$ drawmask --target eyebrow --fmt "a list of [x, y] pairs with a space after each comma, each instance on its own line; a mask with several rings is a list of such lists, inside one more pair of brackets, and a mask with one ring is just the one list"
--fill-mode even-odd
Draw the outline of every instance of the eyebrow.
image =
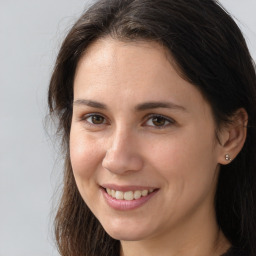
[[83, 105], [95, 108], [103, 109], [107, 109], [107, 106], [105, 104], [94, 101], [83, 99], [77, 99], [79, 100], [75, 100], [73, 103], [73, 105]]
[[[136, 111], [143, 111], [151, 109], [162, 108], [175, 109], [185, 111], [187, 111], [185, 107], [175, 104], [171, 102], [146, 102], [144, 103], [138, 104], [135, 108]], [[100, 109], [107, 109], [107, 107], [105, 104], [95, 101], [83, 99], [78, 99], [73, 102], [73, 105], [82, 105]]]
[[147, 103], [143, 103], [136, 106], [135, 109], [138, 111], [142, 111], [150, 109], [162, 108], [175, 109], [184, 111], [188, 111], [185, 108], [185, 107], [175, 104], [171, 102], [145, 102]]

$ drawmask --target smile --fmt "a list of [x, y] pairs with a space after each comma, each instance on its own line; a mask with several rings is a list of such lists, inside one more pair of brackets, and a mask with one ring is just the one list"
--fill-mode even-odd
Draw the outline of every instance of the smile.
[[143, 190], [129, 191], [125, 192], [112, 189], [108, 188], [107, 187], [106, 191], [110, 196], [118, 200], [129, 200], [127, 201], [135, 200], [140, 199], [138, 198], [144, 197], [153, 192], [154, 190], [155, 189]]
[[132, 210], [140, 207], [150, 200], [159, 190], [160, 189], [146, 188], [138, 188], [138, 187], [133, 189], [132, 187], [127, 188], [109, 187], [101, 187], [101, 190], [105, 199], [105, 200], [110, 207], [116, 210], [121, 210], [123, 211], [128, 210]]

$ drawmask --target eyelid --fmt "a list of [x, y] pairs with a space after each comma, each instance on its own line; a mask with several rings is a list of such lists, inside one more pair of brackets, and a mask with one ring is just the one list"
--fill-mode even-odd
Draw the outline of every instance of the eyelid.
[[154, 113], [150, 114], [144, 117], [145, 121], [142, 123], [144, 124], [150, 120], [151, 119], [157, 117], [163, 118], [164, 119], [168, 122], [169, 122], [168, 124], [161, 126], [148, 125], [149, 127], [153, 127], [158, 129], [162, 129], [167, 127], [176, 123], [174, 119], [171, 118], [161, 114], [157, 114]]
[[[87, 125], [94, 126], [99, 126], [108, 124], [109, 122], [108, 118], [104, 117], [106, 116], [101, 113], [93, 112], [94, 113], [89, 113], [84, 115], [80, 118], [78, 119], [81, 121], [85, 121]], [[103, 118], [104, 118], [105, 122], [101, 124], [94, 124], [86, 120], [89, 118], [94, 116], [99, 116]]]
[[[176, 121], [172, 118], [166, 116], [162, 114], [150, 113], [152, 114], [147, 114], [143, 119], [143, 126], [147, 126], [152, 128], [161, 129], [165, 128], [176, 123]], [[92, 112], [94, 113], [90, 113], [86, 114], [79, 118], [79, 121], [83, 121], [86, 122], [86, 125], [97, 127], [110, 124], [110, 122], [109, 120], [104, 114], [96, 112]], [[161, 126], [153, 125], [148, 125], [146, 124], [149, 120], [153, 118], [157, 118], [158, 117], [163, 118], [169, 124], [165, 124]], [[104, 118], [104, 123], [100, 124], [95, 124], [86, 120], [89, 118], [94, 116], [99, 116], [103, 118]]]

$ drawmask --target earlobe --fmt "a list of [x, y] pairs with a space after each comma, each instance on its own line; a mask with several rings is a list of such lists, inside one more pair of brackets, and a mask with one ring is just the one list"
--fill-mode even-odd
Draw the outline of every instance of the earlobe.
[[228, 161], [232, 161], [232, 160], [229, 154], [225, 154], [225, 160]]
[[230, 123], [226, 125], [223, 129], [221, 133], [222, 135], [222, 140], [220, 153], [218, 161], [221, 164], [227, 164], [234, 160], [235, 158], [239, 153], [242, 149], [246, 139], [247, 133], [248, 114], [247, 113], [245, 109], [241, 108], [236, 111], [233, 116]]

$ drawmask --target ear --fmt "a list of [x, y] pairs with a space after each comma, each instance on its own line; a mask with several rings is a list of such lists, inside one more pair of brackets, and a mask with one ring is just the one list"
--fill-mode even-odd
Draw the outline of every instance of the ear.
[[220, 153], [218, 157], [218, 161], [219, 163], [224, 165], [229, 163], [233, 160], [235, 159], [235, 158], [241, 150], [245, 142], [247, 133], [248, 115], [245, 109], [241, 108], [236, 111], [231, 119], [231, 122], [224, 126], [221, 131], [220, 134], [219, 139], [221, 144]]

